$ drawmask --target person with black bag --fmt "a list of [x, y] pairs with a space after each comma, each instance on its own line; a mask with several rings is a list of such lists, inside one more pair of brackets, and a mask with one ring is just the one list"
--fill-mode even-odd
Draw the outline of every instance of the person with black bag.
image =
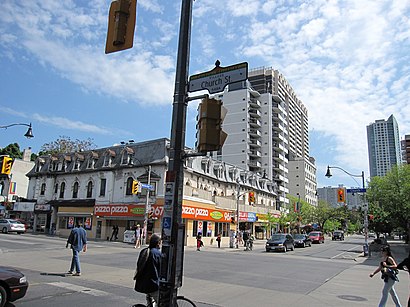
[[148, 247], [141, 250], [137, 262], [136, 270], [134, 275], [135, 285], [134, 289], [138, 292], [146, 294], [147, 306], [151, 306], [155, 307], [158, 303], [159, 293], [159, 277], [161, 258], [161, 253], [160, 249], [161, 243], [161, 239], [159, 235], [153, 234], [150, 239]]
[[386, 246], [381, 248], [382, 258], [379, 266], [374, 272], [369, 275], [371, 278], [380, 271], [382, 273], [381, 277], [384, 281], [384, 286], [382, 291], [382, 295], [381, 299], [379, 303], [379, 307], [385, 307], [389, 293], [392, 298], [396, 306], [397, 307], [401, 307], [399, 299], [394, 288], [395, 283], [398, 279], [397, 275], [398, 273], [397, 268], [397, 264], [388, 246]]

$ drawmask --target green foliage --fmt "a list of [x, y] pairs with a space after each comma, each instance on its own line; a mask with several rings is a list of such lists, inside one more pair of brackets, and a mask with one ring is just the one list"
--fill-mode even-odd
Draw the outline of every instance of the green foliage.
[[367, 193], [368, 199], [370, 203], [369, 209], [369, 213], [374, 215], [374, 221], [372, 221], [371, 226], [373, 229], [381, 231], [389, 230], [397, 228], [405, 229], [409, 235], [410, 233], [410, 165], [394, 166], [384, 177], [374, 177], [371, 179]]
[[68, 153], [80, 151], [85, 151], [94, 149], [96, 146], [91, 138], [84, 140], [73, 140], [69, 137], [65, 136], [60, 136], [60, 138], [52, 142], [42, 145], [40, 150], [39, 155], [53, 154], [64, 153]]
[[8, 155], [12, 158], [16, 158], [21, 159], [23, 155], [23, 154], [20, 150], [19, 144], [15, 143], [14, 144], [10, 144], [0, 150], [0, 155]]

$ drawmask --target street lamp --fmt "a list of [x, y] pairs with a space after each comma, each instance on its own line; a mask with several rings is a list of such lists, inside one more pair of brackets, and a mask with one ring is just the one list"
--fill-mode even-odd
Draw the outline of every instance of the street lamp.
[[[365, 194], [363, 194], [364, 202], [364, 219], [365, 237], [364, 256], [369, 256], [368, 235], [368, 207], [365, 201]], [[353, 177], [361, 177], [362, 179], [362, 187], [364, 191], [365, 189], [365, 180], [364, 171], [361, 172], [361, 175], [356, 175], [352, 174], [341, 168], [336, 166], [328, 166], [327, 169], [325, 176], [329, 178], [332, 176], [330, 169], [332, 168], [341, 170], [350, 176], [354, 179]], [[365, 193], [365, 192], [366, 191], [362, 192]]]
[[0, 126], [0, 128], [5, 129], [6, 129], [13, 126], [27, 126], [29, 127], [27, 131], [24, 135], [25, 137], [29, 139], [34, 137], [32, 131], [32, 127], [31, 123], [29, 124], [20, 123], [17, 123], [8, 125], [2, 126]]
[[[144, 168], [148, 174], [147, 185], [147, 189], [145, 206], [144, 215], [144, 220], [143, 235], [143, 239], [146, 243], [147, 235], [148, 216], [151, 208], [149, 201], [149, 199], [150, 187], [149, 189], [151, 178], [151, 169], [152, 171], [151, 165], [148, 165], [148, 167], [145, 167], [141, 161], [137, 158], [134, 157], [133, 159], [139, 162], [140, 166], [144, 167]], [[133, 165], [133, 161], [131, 159], [130, 164]]]

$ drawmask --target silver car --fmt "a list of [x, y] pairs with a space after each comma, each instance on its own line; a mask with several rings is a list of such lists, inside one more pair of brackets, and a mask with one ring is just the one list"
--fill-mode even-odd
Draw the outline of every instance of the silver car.
[[0, 229], [2, 233], [4, 233], [15, 232], [19, 234], [24, 233], [26, 230], [25, 225], [22, 223], [16, 220], [12, 219], [0, 219]]

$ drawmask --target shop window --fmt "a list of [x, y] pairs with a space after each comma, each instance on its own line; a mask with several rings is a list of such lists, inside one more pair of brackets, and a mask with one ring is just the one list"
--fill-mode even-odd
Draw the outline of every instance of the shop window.
[[59, 198], [64, 198], [65, 187], [65, 183], [63, 181], [60, 186], [60, 191]]
[[222, 237], [228, 237], [229, 235], [229, 227], [230, 227], [229, 223], [224, 223], [218, 222], [216, 223], [215, 224], [215, 236], [220, 233]]
[[79, 184], [78, 182], [75, 182], [73, 186], [73, 191], [72, 198], [78, 198], [78, 194]]
[[132, 195], [132, 189], [133, 179], [134, 178], [130, 177], [127, 179], [126, 186], [126, 195]]
[[[193, 229], [192, 236], [195, 237], [196, 237], [199, 232], [201, 232], [203, 238], [204, 237], [211, 236], [212, 233], [208, 233], [207, 231], [208, 227], [208, 222], [204, 221], [195, 221], [194, 219], [193, 224]], [[203, 223], [201, 224], [203, 225], [202, 230], [198, 229], [199, 222]]]
[[40, 195], [45, 195], [46, 185], [44, 182], [41, 186]]
[[93, 189], [93, 185], [92, 181], [89, 181], [87, 187], [87, 192], [86, 196], [87, 198], [91, 198], [92, 196]]

